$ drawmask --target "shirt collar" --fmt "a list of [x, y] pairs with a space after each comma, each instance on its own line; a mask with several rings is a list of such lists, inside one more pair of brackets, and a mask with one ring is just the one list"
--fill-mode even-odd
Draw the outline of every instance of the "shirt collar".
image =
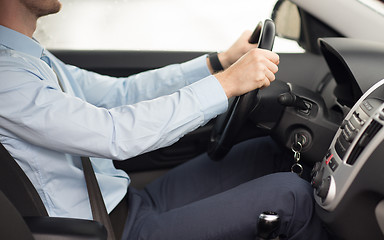
[[41, 57], [44, 50], [44, 48], [35, 40], [30, 38], [23, 34], [13, 30], [4, 26], [0, 25], [0, 45], [2, 45], [10, 49], [28, 54], [33, 56], [39, 58]]

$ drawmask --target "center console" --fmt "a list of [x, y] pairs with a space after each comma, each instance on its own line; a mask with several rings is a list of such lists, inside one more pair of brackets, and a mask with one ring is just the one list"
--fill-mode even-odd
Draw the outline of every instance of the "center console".
[[312, 171], [312, 183], [316, 203], [317, 213], [332, 233], [337, 233], [336, 239], [384, 239], [384, 126], [384, 79], [369, 89], [357, 102], [352, 108], [337, 131], [326, 154], [321, 162], [316, 163]]

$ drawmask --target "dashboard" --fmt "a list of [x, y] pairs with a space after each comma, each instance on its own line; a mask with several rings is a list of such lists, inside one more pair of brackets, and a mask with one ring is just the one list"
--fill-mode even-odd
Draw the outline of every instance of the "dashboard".
[[344, 106], [349, 110], [339, 127], [321, 161], [315, 164], [311, 174], [317, 213], [336, 239], [384, 239], [384, 189], [382, 185], [384, 181], [384, 83], [384, 44], [350, 39], [321, 39], [319, 43], [324, 57], [337, 83], [334, 93], [340, 105]]
[[384, 85], [384, 79], [366, 92], [355, 105], [348, 114], [335, 135], [329, 149], [321, 162], [316, 163], [312, 173], [312, 184], [317, 205], [317, 212], [332, 232], [336, 232], [346, 239], [383, 239], [384, 227], [384, 190], [382, 186], [384, 179], [382, 172], [384, 168], [384, 127], [384, 101], [375, 97], [377, 92], [383, 93]]

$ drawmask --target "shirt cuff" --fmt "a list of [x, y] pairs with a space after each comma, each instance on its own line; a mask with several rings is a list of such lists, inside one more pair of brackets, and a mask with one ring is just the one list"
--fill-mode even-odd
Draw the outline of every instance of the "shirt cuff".
[[199, 57], [183, 63], [181, 65], [182, 72], [183, 72], [186, 85], [188, 85], [200, 80], [211, 75], [206, 62], [207, 55], [204, 55]]
[[201, 111], [203, 112], [204, 116], [204, 122], [206, 122], [220, 114], [226, 111], [228, 106], [228, 100], [226, 95], [221, 85], [217, 79], [212, 75], [211, 75], [199, 81], [194, 83], [190, 85], [191, 89], [196, 95], [201, 107]]

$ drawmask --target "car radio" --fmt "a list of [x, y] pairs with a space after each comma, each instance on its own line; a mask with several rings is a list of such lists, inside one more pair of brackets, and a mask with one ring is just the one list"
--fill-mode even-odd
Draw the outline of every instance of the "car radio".
[[322, 161], [315, 164], [312, 173], [312, 185], [314, 189], [314, 197], [317, 204], [317, 213], [331, 231], [336, 232], [347, 239], [384, 239], [384, 127], [384, 79], [369, 89], [356, 103], [349, 112], [333, 138], [329, 149]]

